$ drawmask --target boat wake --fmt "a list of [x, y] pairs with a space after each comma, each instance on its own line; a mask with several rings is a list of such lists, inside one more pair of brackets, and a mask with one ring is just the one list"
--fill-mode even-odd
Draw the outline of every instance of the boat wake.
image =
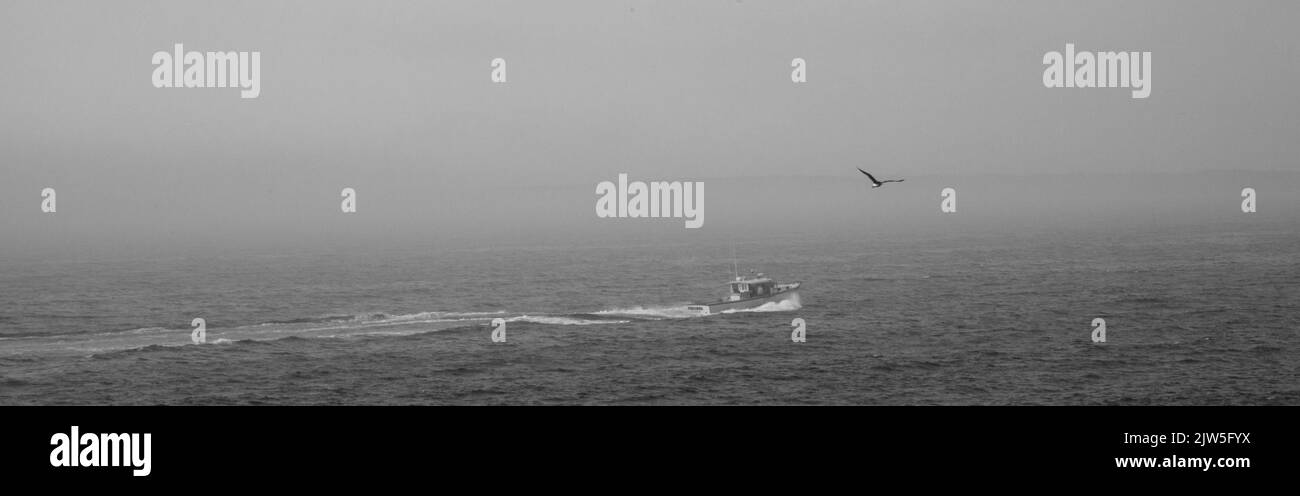
[[616, 308], [595, 312], [590, 315], [610, 317], [622, 317], [643, 320], [657, 320], [690, 318], [702, 316], [700, 312], [688, 309], [688, 304], [673, 306], [656, 306], [646, 307], [640, 306], [625, 308]]
[[[336, 339], [414, 335], [441, 331], [489, 327], [497, 318], [509, 323], [523, 323], [548, 326], [599, 326], [625, 324], [640, 321], [697, 318], [704, 315], [683, 305], [617, 307], [588, 313], [509, 312], [504, 310], [459, 312], [435, 311], [395, 314], [372, 312], [349, 315], [334, 314], [226, 327], [213, 318], [208, 321], [205, 345], [230, 344], [242, 341], [270, 341], [291, 338], [332, 338]], [[193, 345], [190, 328], [177, 326], [163, 327], [152, 326], [125, 330], [76, 334], [6, 337], [0, 355], [25, 355], [49, 353], [70, 353], [83, 355], [151, 347], [172, 347]], [[787, 311], [799, 308], [799, 302], [795, 299], [765, 304], [751, 309], [731, 310], [721, 313]]]
[[582, 326], [589, 325], [622, 324], [631, 322], [627, 320], [605, 319], [589, 319], [561, 316], [538, 316], [522, 315], [520, 316], [503, 319], [507, 322], [525, 322], [550, 325], [573, 325]]
[[[700, 311], [690, 309], [690, 305], [684, 305], [618, 308], [592, 312], [592, 316], [628, 318], [638, 320], [659, 320], [697, 318], [708, 316]], [[756, 312], [776, 312], [797, 310], [802, 308], [798, 293], [781, 301], [769, 302], [754, 308], [726, 310], [717, 313], [722, 314]]]

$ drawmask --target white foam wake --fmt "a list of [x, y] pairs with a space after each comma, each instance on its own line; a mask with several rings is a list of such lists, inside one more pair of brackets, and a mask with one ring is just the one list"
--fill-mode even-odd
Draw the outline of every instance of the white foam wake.
[[377, 318], [366, 317], [364, 314], [353, 320], [368, 320], [372, 322], [404, 322], [437, 321], [476, 320], [486, 319], [499, 316], [506, 314], [506, 311], [480, 312], [454, 312], [430, 311], [407, 314], [391, 315], [381, 314], [371, 314], [380, 316]]
[[507, 322], [527, 322], [551, 325], [581, 325], [622, 324], [630, 322], [626, 320], [593, 320], [568, 317], [548, 316], [537, 316], [522, 315], [504, 320]]
[[618, 308], [593, 312], [594, 315], [623, 316], [646, 319], [673, 319], [697, 317], [701, 316], [700, 312], [689, 310], [686, 304], [678, 306], [667, 306]]

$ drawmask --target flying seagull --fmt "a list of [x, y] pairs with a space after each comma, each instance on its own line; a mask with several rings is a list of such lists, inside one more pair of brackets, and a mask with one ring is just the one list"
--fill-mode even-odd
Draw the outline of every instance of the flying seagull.
[[893, 180], [888, 180], [880, 181], [875, 178], [869, 173], [859, 168], [858, 169], [861, 173], [865, 175], [871, 180], [873, 188], [877, 188], [881, 186], [885, 183], [896, 182], [903, 182], [903, 179]]

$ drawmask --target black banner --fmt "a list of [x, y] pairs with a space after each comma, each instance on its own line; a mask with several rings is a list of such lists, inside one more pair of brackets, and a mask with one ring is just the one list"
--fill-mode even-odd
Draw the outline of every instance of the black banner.
[[[821, 482], [869, 477], [874, 481], [922, 482], [941, 486], [983, 480], [964, 477], [1050, 476], [1085, 482], [1142, 480], [1197, 484], [1214, 481], [1256, 482], [1280, 477], [1295, 465], [1296, 431], [1285, 408], [1012, 408], [601, 408], [274, 407], [258, 408], [200, 407], [31, 407], [5, 409], [5, 478], [131, 486], [193, 481], [233, 484], [272, 481], [310, 486], [376, 480], [418, 482], [452, 475], [467, 480], [492, 480], [529, 474], [548, 478], [598, 474], [632, 479], [688, 477], [721, 480], [745, 470], [745, 483], [758, 483], [753, 474], [766, 474], [789, 482], [812, 476]], [[135, 453], [111, 464], [108, 447], [138, 434]], [[76, 450], [79, 463], [55, 466]], [[64, 442], [76, 429], [80, 446]]]

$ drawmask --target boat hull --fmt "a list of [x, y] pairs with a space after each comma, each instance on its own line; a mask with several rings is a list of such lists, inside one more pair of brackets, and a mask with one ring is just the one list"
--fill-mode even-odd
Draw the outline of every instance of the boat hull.
[[770, 303], [776, 303], [797, 298], [798, 292], [797, 288], [766, 296], [751, 298], [734, 301], [727, 301], [705, 304], [688, 305], [688, 310], [699, 312], [704, 315], [720, 313], [732, 310], [739, 310], [755, 308]]

